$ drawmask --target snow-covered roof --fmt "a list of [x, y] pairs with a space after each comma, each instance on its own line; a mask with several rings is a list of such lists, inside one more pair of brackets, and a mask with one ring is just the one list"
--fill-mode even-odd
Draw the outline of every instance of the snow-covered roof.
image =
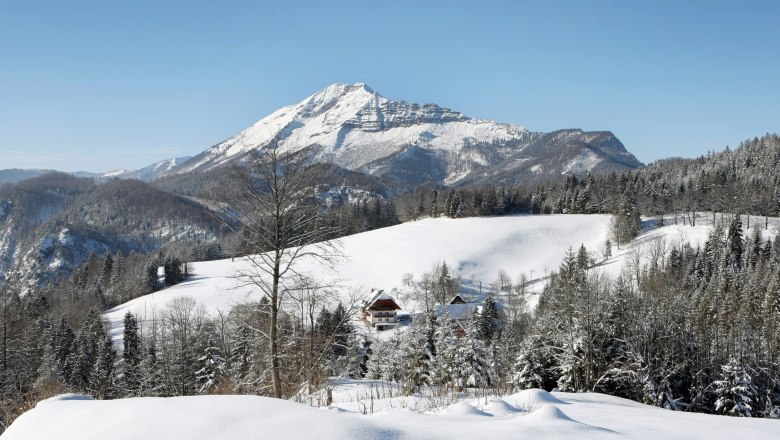
[[365, 303], [364, 309], [371, 309], [394, 310], [400, 310], [401, 308], [392, 296], [388, 294], [383, 290], [373, 290]]
[[475, 312], [479, 312], [481, 308], [480, 304], [470, 303], [466, 303], [464, 304], [457, 304], [437, 305], [435, 310], [437, 317], [442, 317], [446, 315], [452, 320], [465, 320], [470, 318]]
[[462, 304], [468, 302], [458, 293], [450, 300], [448, 304]]

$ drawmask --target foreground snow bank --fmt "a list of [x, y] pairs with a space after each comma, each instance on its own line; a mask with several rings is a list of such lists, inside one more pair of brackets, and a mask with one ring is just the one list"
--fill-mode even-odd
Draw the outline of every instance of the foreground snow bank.
[[358, 417], [310, 407], [291, 402], [256, 396], [210, 396], [159, 398], [136, 398], [105, 401], [89, 400], [74, 400], [74, 395], [65, 395], [40, 402], [35, 408], [19, 417], [2, 436], [2, 440], [37, 440], [77, 438], [81, 440], [134, 440], [219, 439], [223, 440], [320, 438], [327, 439], [386, 439], [415, 438], [395, 428], [378, 425], [365, 417]]
[[1, 440], [32, 439], [41, 440], [69, 438], [84, 440], [127, 439], [164, 440], [187, 439], [372, 439], [437, 438], [456, 439], [487, 438], [492, 440], [516, 438], [563, 439], [613, 439], [705, 438], [709, 440], [741, 438], [762, 440], [780, 438], [780, 420], [747, 419], [675, 412], [647, 406], [627, 400], [595, 393], [549, 393], [539, 390], [528, 390], [508, 396], [475, 399], [463, 398], [448, 406], [426, 410], [425, 397], [416, 396], [381, 399], [372, 402], [373, 413], [364, 416], [365, 402], [346, 402], [322, 409], [291, 402], [253, 396], [209, 396], [162, 398], [139, 398], [108, 401], [97, 401], [75, 395], [65, 395], [44, 401], [15, 421]]

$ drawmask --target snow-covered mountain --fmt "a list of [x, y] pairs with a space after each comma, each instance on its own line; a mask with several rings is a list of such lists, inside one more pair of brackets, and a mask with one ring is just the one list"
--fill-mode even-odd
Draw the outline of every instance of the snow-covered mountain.
[[331, 85], [297, 104], [281, 108], [234, 136], [159, 175], [195, 173], [208, 171], [244, 158], [253, 150], [266, 147], [275, 139], [283, 151], [295, 152], [310, 147], [315, 160], [329, 163], [371, 175], [390, 177], [410, 185], [425, 183], [458, 184], [493, 177], [504, 180], [526, 175], [532, 177], [634, 168], [642, 164], [609, 132], [584, 132], [580, 130], [565, 130], [549, 134], [530, 131], [520, 126], [467, 117], [461, 113], [433, 104], [419, 105], [385, 98], [363, 83]]
[[521, 126], [468, 117], [456, 111], [433, 104], [417, 104], [387, 99], [363, 83], [331, 85], [296, 104], [281, 108], [234, 136], [193, 157], [174, 158], [158, 162], [138, 170], [119, 169], [93, 176], [100, 178], [128, 178], [151, 181], [166, 177], [197, 176], [246, 159], [251, 151], [267, 147], [276, 139], [283, 152], [311, 151], [313, 161], [335, 165], [342, 168], [391, 181], [399, 188], [412, 188], [421, 184], [461, 185], [504, 182], [513, 183], [573, 173], [604, 172], [636, 168], [641, 164], [610, 131], [586, 132], [579, 129], [569, 129], [546, 133], [529, 131]]
[[169, 172], [177, 166], [185, 162], [191, 158], [191, 156], [187, 156], [185, 157], [173, 158], [160, 161], [146, 167], [136, 170], [117, 169], [99, 175], [98, 177], [107, 178], [130, 178], [145, 181], [152, 181], [164, 175]]

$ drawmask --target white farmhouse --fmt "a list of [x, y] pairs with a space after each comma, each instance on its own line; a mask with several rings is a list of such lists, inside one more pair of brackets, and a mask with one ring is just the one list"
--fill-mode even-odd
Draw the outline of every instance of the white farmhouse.
[[401, 309], [393, 297], [382, 290], [372, 290], [368, 298], [363, 307], [364, 319], [367, 323], [373, 326], [379, 331], [393, 328], [399, 325], [397, 314], [397, 310]]

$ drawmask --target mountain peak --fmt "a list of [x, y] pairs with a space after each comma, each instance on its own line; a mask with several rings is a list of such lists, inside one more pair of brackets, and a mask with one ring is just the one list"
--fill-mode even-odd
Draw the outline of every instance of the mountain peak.
[[368, 94], [375, 94], [375, 91], [363, 82], [353, 83], [355, 84], [341, 83], [335, 83], [328, 86], [311, 96], [313, 97], [336, 96], [343, 96], [354, 92], [358, 92]]
[[370, 87], [366, 84], [362, 82], [360, 82], [354, 84], [353, 87], [360, 88], [361, 88], [367, 92], [370, 93], [375, 93], [375, 91]]
[[355, 109], [356, 111], [370, 101], [380, 96], [363, 83], [348, 84], [342, 83], [335, 83], [323, 89], [312, 95], [301, 103], [300, 107], [301, 115], [306, 117], [310, 117], [318, 115], [330, 110], [339, 105]]
[[516, 175], [537, 164], [541, 159], [568, 146], [568, 150], [556, 156], [557, 163], [544, 164], [545, 174], [556, 174], [583, 169], [589, 171], [614, 158], [624, 167], [631, 168], [636, 161], [629, 153], [621, 151], [613, 136], [600, 133], [584, 133], [579, 130], [565, 130], [547, 137], [542, 133], [532, 133], [520, 126], [470, 118], [456, 111], [433, 104], [418, 104], [387, 99], [362, 82], [331, 84], [298, 103], [281, 108], [243, 131], [186, 162], [170, 168], [169, 175], [211, 169], [244, 158], [248, 152], [266, 147], [275, 140], [283, 152], [293, 152], [306, 149], [315, 161], [331, 163], [350, 170], [376, 175], [395, 176], [412, 184], [440, 183], [453, 184], [509, 169]]

